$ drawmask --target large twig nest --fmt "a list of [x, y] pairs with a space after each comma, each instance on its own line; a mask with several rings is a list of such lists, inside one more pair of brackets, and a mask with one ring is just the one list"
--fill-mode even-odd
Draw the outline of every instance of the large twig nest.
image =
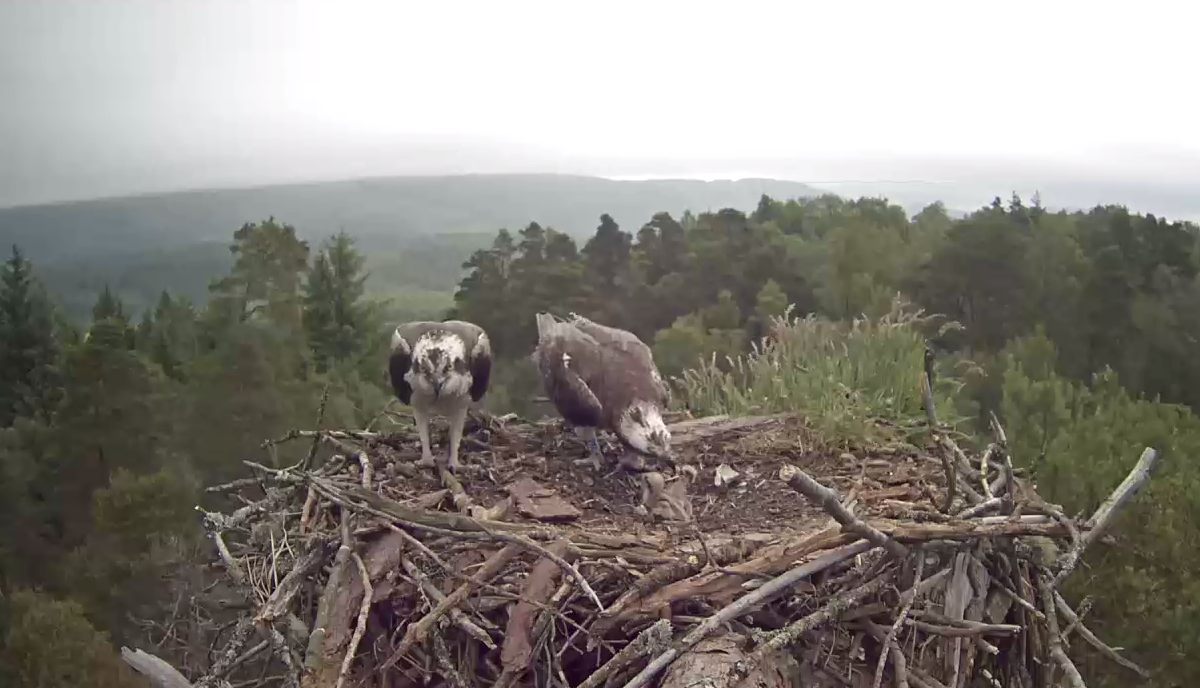
[[[1022, 484], [1005, 456], [1003, 440], [970, 457], [941, 432], [930, 432], [923, 446], [902, 444], [826, 452], [814, 447], [797, 418], [692, 419], [673, 426], [680, 463], [691, 469], [668, 475], [692, 518], [667, 522], [639, 512], [636, 483], [574, 464], [587, 453], [581, 442], [556, 424], [473, 419], [461, 474], [416, 470], [411, 463], [420, 454], [415, 433], [348, 431], [294, 432], [333, 452], [327, 460], [289, 469], [251, 464], [257, 478], [213, 489], [238, 492], [244, 505], [226, 515], [207, 511], [205, 521], [225, 583], [226, 622], [208, 635], [214, 649], [204, 664], [184, 667], [196, 686], [224, 686], [273, 674], [283, 686], [553, 686], [778, 687], [828, 685], [924, 687], [982, 685], [1029, 686], [1055, 666], [1076, 682], [1061, 636], [1072, 631], [1132, 672], [1145, 673], [1088, 632], [1054, 587], [1142, 481], [1155, 459], [1152, 449], [1094, 518], [1073, 522]], [[132, 652], [126, 658], [160, 686], [169, 685], [161, 667]]]

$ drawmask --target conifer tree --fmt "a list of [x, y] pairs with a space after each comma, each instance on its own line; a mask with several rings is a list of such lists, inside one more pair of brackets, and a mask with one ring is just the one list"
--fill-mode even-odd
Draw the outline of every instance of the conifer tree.
[[17, 247], [13, 245], [11, 258], [0, 269], [0, 427], [10, 426], [16, 417], [23, 415], [48, 416], [57, 401], [60, 385], [56, 366], [59, 352], [54, 330], [55, 315], [51, 303], [33, 273], [32, 267]]
[[364, 301], [366, 274], [364, 270], [365, 258], [357, 252], [352, 238], [343, 231], [327, 239], [318, 252], [303, 291], [303, 320], [310, 348], [314, 355], [319, 371], [328, 368], [333, 362], [350, 360], [360, 355], [372, 340], [371, 318], [373, 311], [370, 304]]

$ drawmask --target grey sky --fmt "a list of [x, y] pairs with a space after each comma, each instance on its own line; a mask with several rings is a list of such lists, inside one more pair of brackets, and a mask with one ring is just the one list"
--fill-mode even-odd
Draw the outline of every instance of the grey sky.
[[1193, 28], [1200, 12], [1184, 3], [1004, 2], [640, 2], [376, 2], [284, 0], [0, 0], [0, 205], [163, 190], [386, 174], [559, 171], [618, 177], [776, 177], [807, 181], [937, 181], [921, 190], [971, 205], [1015, 189], [1027, 194], [1037, 187], [1052, 205], [1112, 201], [1167, 214], [1200, 217], [1200, 149]]

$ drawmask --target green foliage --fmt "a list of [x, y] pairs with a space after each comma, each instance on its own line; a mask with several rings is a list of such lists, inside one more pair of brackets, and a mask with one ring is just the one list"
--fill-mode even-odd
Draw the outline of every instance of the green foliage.
[[0, 429], [0, 523], [5, 524], [0, 530], [0, 592], [19, 583], [52, 580], [56, 550], [54, 542], [58, 519], [47, 499], [50, 486], [42, 481], [44, 467], [52, 459], [55, 436], [53, 429], [42, 420], [19, 417], [11, 427]]
[[343, 231], [326, 240], [318, 252], [304, 289], [303, 297], [303, 321], [309, 345], [314, 357], [318, 371], [326, 371], [333, 362], [358, 361], [371, 347], [371, 342], [362, 336], [366, 332], [378, 330], [379, 306], [364, 300], [366, 274], [362, 271], [366, 260], [355, 249], [354, 240]]
[[[718, 366], [714, 358], [686, 372], [678, 381], [680, 401], [696, 413], [742, 415], [781, 412], [801, 412], [826, 439], [868, 439], [872, 434], [871, 418], [911, 418], [923, 415], [918, 373], [922, 368], [925, 340], [919, 328], [928, 324], [930, 318], [910, 309], [899, 299], [882, 318], [859, 320], [849, 324], [816, 317], [797, 318], [788, 313], [773, 318], [773, 334], [759, 343], [754, 350], [733, 360], [729, 370]], [[934, 389], [938, 408], [951, 408], [949, 399], [954, 383], [940, 375]]]
[[298, 239], [293, 226], [276, 222], [273, 216], [264, 221], [245, 224], [235, 232], [230, 251], [235, 258], [230, 274], [212, 283], [213, 298], [231, 301], [239, 323], [246, 320], [261, 310], [268, 319], [297, 333], [301, 331], [300, 287], [302, 274], [307, 270], [309, 248], [307, 242]]
[[631, 259], [632, 237], [621, 230], [611, 216], [604, 214], [594, 236], [583, 246], [584, 277], [590, 291], [589, 298], [592, 312], [598, 320], [619, 327], [632, 327], [632, 316], [627, 310], [632, 289], [631, 278], [632, 272]]
[[[1091, 581], [1111, 591], [1088, 619], [1094, 630], [1132, 649], [1146, 665], [1169, 663], [1168, 685], [1189, 685], [1200, 670], [1191, 639], [1200, 625], [1194, 603], [1165, 603], [1165, 590], [1196, 597], [1195, 502], [1200, 425], [1183, 404], [1200, 409], [1200, 364], [1192, 352], [1200, 332], [1200, 231], [1116, 207], [1051, 213], [1014, 195], [955, 221], [938, 202], [911, 217], [886, 199], [824, 196], [775, 200], [759, 188], [734, 203], [660, 202], [640, 214], [546, 198], [544, 213], [503, 214], [508, 189], [493, 189], [494, 215], [446, 211], [469, 234], [429, 236], [373, 232], [327, 236], [310, 261], [308, 242], [336, 224], [304, 220], [300, 230], [272, 219], [238, 228], [208, 291], [131, 278], [180, 271], [193, 282], [199, 266], [166, 251], [158, 268], [130, 258], [112, 280], [80, 266], [65, 308], [52, 308], [24, 258], [9, 260], [0, 289], [0, 376], [7, 428], [0, 429], [0, 520], [10, 526], [0, 531], [0, 591], [36, 584], [79, 601], [91, 621], [121, 640], [139, 635], [126, 615], [153, 619], [185, 589], [198, 546], [193, 513], [197, 487], [244, 475], [242, 459], [291, 464], [307, 449], [298, 445], [264, 457], [261, 440], [315, 423], [322, 390], [328, 391], [324, 425], [366, 426], [392, 397], [382, 375], [390, 330], [397, 320], [461, 317], [486, 327], [498, 358], [485, 406], [493, 412], [554, 413], [532, 399], [542, 391], [528, 354], [535, 342], [534, 312], [574, 312], [630, 329], [652, 345], [659, 367], [679, 389], [675, 401], [697, 413], [754, 413], [798, 410], [831, 443], [873, 439], [877, 416], [903, 420], [923, 415], [918, 382], [926, 341], [938, 349], [935, 394], [940, 419], [970, 431], [959, 415], [983, 423], [992, 411], [1002, 415], [1017, 462], [1034, 468], [1043, 493], [1074, 511], [1088, 512], [1122, 477], [1144, 444], [1164, 451], [1160, 469], [1115, 530], [1116, 544], [1097, 548], [1071, 585]], [[922, 312], [944, 313], [953, 324], [936, 327]], [[446, 189], [425, 179], [423, 192], [435, 199]], [[447, 210], [463, 201], [456, 192], [441, 200]], [[479, 233], [498, 226], [524, 227], [518, 232]], [[1097, 686], [1104, 669], [1087, 664]], [[911, 297], [922, 310], [909, 309], [898, 293]]]
[[4, 607], [3, 617], [8, 619], [0, 647], [0, 686], [7, 688], [74, 688], [85, 685], [96, 688], [144, 688], [148, 684], [124, 664], [104, 635], [89, 623], [78, 604], [69, 600], [59, 600], [34, 590], [18, 589], [5, 599], [0, 595], [0, 607]]
[[741, 351], [742, 332], [738, 329], [724, 330], [709, 327], [705, 318], [699, 314], [690, 314], [676, 319], [672, 326], [657, 333], [652, 345], [655, 360], [662, 373], [669, 376], [682, 374], [685, 370], [693, 366], [706, 364], [706, 360], [710, 360], [713, 367], [724, 363]]
[[[1096, 376], [1090, 387], [1074, 384], [1055, 373], [1051, 364], [1053, 348], [1042, 334], [1013, 345], [1003, 387], [1004, 420], [1013, 444], [1014, 463], [1036, 467], [1038, 490], [1046, 499], [1063, 505], [1068, 513], [1091, 514], [1123, 479], [1146, 446], [1159, 450], [1160, 459], [1147, 485], [1121, 510], [1113, 527], [1115, 545], [1095, 544], [1085, 559], [1087, 566], [1071, 576], [1072, 594], [1099, 590], [1088, 624], [1145, 666], [1155, 667], [1156, 685], [1194, 685], [1200, 678], [1200, 664], [1186, 660], [1198, 652], [1194, 629], [1200, 628], [1200, 543], [1194, 525], [1200, 513], [1200, 472], [1193, 458], [1200, 453], [1200, 418], [1182, 406], [1136, 399], [1123, 390], [1111, 370]], [[1126, 679], [1098, 660], [1086, 663], [1088, 685], [1125, 686]]]
[[48, 416], [57, 402], [61, 385], [57, 368], [59, 349], [54, 330], [54, 310], [32, 271], [32, 266], [14, 245], [11, 258], [0, 269], [0, 427], [7, 427], [19, 416]]
[[766, 335], [772, 325], [774, 318], [786, 311], [788, 307], [787, 296], [775, 280], [769, 278], [757, 295], [753, 317], [750, 325], [752, 338], [758, 339]]

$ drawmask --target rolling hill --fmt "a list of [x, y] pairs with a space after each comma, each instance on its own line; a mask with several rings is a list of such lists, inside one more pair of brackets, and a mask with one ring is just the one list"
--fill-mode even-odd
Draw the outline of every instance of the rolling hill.
[[585, 176], [520, 174], [376, 178], [249, 188], [181, 192], [0, 209], [0, 243], [20, 245], [50, 289], [74, 317], [86, 314], [96, 291], [109, 282], [135, 310], [152, 303], [163, 288], [201, 299], [209, 278], [224, 271], [231, 260], [225, 246], [239, 225], [271, 216], [295, 226], [300, 236], [314, 244], [342, 228], [357, 238], [369, 258], [372, 289], [392, 294], [407, 288], [436, 292], [451, 291], [461, 275], [460, 265], [474, 249], [486, 245], [501, 226], [516, 231], [533, 220], [580, 238], [589, 237], [602, 213], [610, 213], [626, 230], [635, 231], [656, 212], [699, 212], [727, 207], [752, 210], [763, 192], [779, 199], [820, 193], [804, 184], [768, 179], [725, 181], [669, 180], [617, 181]]

